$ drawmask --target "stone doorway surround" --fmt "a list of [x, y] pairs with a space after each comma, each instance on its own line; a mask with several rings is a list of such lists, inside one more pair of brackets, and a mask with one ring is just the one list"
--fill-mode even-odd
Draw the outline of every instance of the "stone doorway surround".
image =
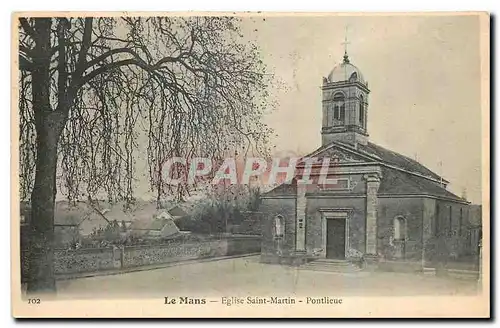
[[350, 242], [349, 231], [350, 218], [352, 210], [351, 208], [321, 208], [319, 210], [321, 214], [321, 223], [322, 227], [321, 232], [321, 250], [318, 257], [326, 259], [327, 237], [327, 220], [345, 220], [345, 253], [344, 255], [347, 260]]

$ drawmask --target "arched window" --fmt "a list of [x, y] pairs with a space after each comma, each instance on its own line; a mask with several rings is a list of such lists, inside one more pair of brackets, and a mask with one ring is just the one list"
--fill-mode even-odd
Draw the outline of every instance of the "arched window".
[[406, 220], [402, 217], [399, 216], [399, 217], [394, 218], [394, 240], [405, 240], [406, 238]]
[[364, 129], [365, 125], [365, 117], [364, 102], [364, 98], [361, 94], [360, 96], [359, 109], [359, 122], [362, 128], [363, 127]]
[[356, 82], [358, 79], [357, 73], [355, 72], [353, 73], [352, 73], [349, 79], [349, 82]]
[[329, 103], [326, 112], [326, 126], [333, 126], [333, 114], [334, 108], [333, 103]]
[[274, 218], [274, 230], [275, 238], [282, 238], [284, 235], [284, 217], [281, 215], [276, 215]]
[[345, 97], [343, 93], [336, 93], [334, 96], [333, 100], [334, 104], [334, 118], [335, 120], [343, 122], [345, 119]]

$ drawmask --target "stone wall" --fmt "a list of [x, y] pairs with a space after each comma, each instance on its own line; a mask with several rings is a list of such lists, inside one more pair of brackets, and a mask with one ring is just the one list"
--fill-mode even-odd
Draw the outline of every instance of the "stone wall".
[[190, 260], [199, 258], [223, 256], [227, 254], [227, 240], [217, 240], [208, 242], [165, 245], [159, 245], [154, 247], [148, 246], [125, 247], [123, 254], [123, 267], [134, 267], [166, 263], [180, 261]]
[[[468, 217], [469, 205], [443, 200], [436, 200], [435, 205], [434, 214], [432, 220], [432, 224], [431, 237], [429, 241], [429, 255], [425, 260], [436, 261], [455, 260], [466, 255], [470, 250], [467, 241], [469, 232], [468, 229]], [[462, 223], [460, 228], [460, 210], [462, 210]]]
[[[404, 217], [406, 221], [407, 238], [405, 248], [405, 259], [412, 260], [419, 260], [424, 256], [426, 262], [431, 262], [457, 259], [466, 252], [464, 247], [468, 232], [466, 224], [468, 205], [450, 201], [422, 198], [380, 198], [378, 232], [379, 243], [378, 247], [384, 257], [393, 258], [393, 246], [390, 238], [394, 233], [394, 218], [398, 216]], [[460, 209], [462, 209], [462, 226], [460, 229]], [[451, 209], [451, 220], [450, 217], [450, 207]]]
[[[174, 243], [167, 245], [149, 245], [125, 247], [121, 248], [117, 247], [71, 250], [56, 250], [54, 254], [55, 262], [55, 274], [70, 274], [102, 271], [168, 263], [196, 259], [224, 256], [256, 253], [260, 253], [261, 241], [260, 236], [233, 236], [227, 238], [197, 242], [178, 243]], [[21, 263], [23, 264], [22, 277], [23, 282], [27, 277], [27, 269], [26, 252], [22, 251]]]
[[56, 250], [54, 256], [55, 274], [66, 274], [84, 272], [90, 272], [114, 269], [115, 267], [114, 263], [113, 248], [97, 248], [93, 249], [69, 250]]
[[[259, 210], [264, 214], [262, 220], [262, 233], [261, 256], [261, 260], [266, 263], [279, 263], [281, 257], [288, 257], [294, 254], [296, 238], [295, 230], [296, 214], [296, 198], [263, 198]], [[275, 234], [274, 219], [277, 215], [282, 215], [284, 219], [284, 234], [282, 238], [276, 238]]]
[[386, 259], [395, 259], [397, 246], [393, 239], [394, 237], [394, 219], [397, 217], [403, 217], [406, 223], [406, 240], [404, 244], [404, 249], [403, 258], [406, 260], [420, 260], [422, 257], [422, 230], [424, 207], [423, 198], [383, 198], [379, 198], [378, 222], [377, 226], [378, 234], [378, 241], [377, 246], [379, 254]]

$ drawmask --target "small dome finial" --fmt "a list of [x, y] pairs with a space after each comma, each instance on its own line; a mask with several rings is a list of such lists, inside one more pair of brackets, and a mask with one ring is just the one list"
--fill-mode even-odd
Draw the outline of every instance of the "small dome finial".
[[346, 51], [343, 57], [343, 63], [348, 63], [350, 62]]
[[347, 47], [350, 42], [348, 42], [347, 33], [348, 27], [346, 24], [345, 29], [345, 37], [344, 42], [341, 43], [344, 45], [344, 53], [343, 62], [345, 63], [349, 63], [349, 60], [347, 51]]

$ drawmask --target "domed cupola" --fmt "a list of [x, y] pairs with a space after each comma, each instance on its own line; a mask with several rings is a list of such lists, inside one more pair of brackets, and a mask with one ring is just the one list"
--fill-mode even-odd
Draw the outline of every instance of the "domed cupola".
[[366, 85], [366, 81], [365, 81], [361, 72], [355, 65], [351, 64], [346, 54], [343, 62], [337, 65], [332, 69], [327, 78], [327, 82], [331, 83], [342, 82], [359, 82]]

